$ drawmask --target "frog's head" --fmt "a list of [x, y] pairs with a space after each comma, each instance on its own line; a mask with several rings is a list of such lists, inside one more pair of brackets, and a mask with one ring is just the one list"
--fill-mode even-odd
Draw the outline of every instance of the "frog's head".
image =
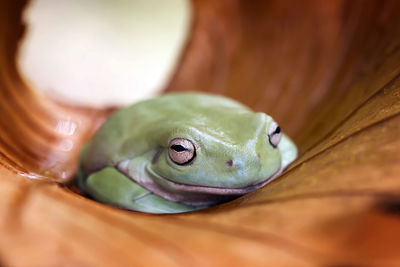
[[118, 168], [144, 187], [167, 199], [193, 205], [208, 205], [231, 199], [249, 192], [265, 184], [280, 172], [282, 163], [281, 152], [278, 146], [282, 136], [280, 128], [271, 117], [263, 113], [256, 113], [249, 111], [239, 113], [226, 111], [214, 114], [211, 120], [209, 116], [192, 116], [183, 122], [181, 117], [178, 124], [173, 120], [162, 124], [155, 130], [158, 134], [157, 140], [158, 146], [145, 156], [122, 162]]

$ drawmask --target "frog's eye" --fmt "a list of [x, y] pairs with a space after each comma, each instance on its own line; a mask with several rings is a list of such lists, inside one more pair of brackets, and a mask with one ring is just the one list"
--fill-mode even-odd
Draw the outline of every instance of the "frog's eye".
[[191, 141], [187, 139], [183, 138], [176, 138], [172, 140], [171, 140], [169, 144], [169, 149], [168, 151], [170, 159], [175, 163], [179, 165], [184, 165], [191, 162], [196, 156], [196, 152], [195, 147]]
[[282, 135], [281, 130], [279, 126], [276, 122], [272, 122], [270, 127], [269, 130], [268, 137], [269, 135], [269, 142], [274, 148], [278, 148], [277, 147], [281, 139]]

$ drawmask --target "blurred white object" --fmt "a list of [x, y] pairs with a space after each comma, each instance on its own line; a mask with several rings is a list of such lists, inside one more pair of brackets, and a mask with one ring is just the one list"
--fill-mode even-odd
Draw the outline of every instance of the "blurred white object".
[[19, 68], [26, 81], [34, 88], [59, 99], [79, 105], [102, 106], [127, 104], [154, 95], [164, 87], [173, 70], [187, 37], [191, 16], [190, 4], [188, 0], [170, 0], [166, 1], [152, 0], [119, 0], [115, 1], [103, 0], [33, 0], [25, 11], [24, 18], [28, 25], [28, 30], [19, 51]]

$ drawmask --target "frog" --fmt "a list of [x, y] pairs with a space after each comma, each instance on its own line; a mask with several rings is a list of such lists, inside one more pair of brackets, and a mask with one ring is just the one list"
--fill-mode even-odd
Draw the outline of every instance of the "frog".
[[158, 214], [165, 214], [195, 211], [230, 201], [264, 186], [276, 178], [297, 158], [298, 152], [296, 145], [282, 130], [272, 117], [262, 112], [256, 112], [238, 101], [219, 95], [195, 92], [165, 94], [139, 102], [121, 109], [111, 115], [86, 145], [81, 154], [80, 167], [77, 176], [78, 187], [87, 195], [97, 201], [127, 210]]

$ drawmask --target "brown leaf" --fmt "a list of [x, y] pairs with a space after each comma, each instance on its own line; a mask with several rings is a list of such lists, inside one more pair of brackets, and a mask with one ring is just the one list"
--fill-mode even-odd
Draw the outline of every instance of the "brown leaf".
[[[159, 216], [121, 210], [89, 200], [54, 182], [63, 181], [73, 174], [80, 147], [110, 111], [64, 106], [34, 93], [22, 82], [15, 65], [16, 48], [24, 30], [19, 17], [24, 6], [17, 1], [2, 1], [0, 5], [0, 177], [0, 264], [10, 266], [111, 266], [142, 265], [183, 266], [232, 265], [307, 266], [314, 265], [337, 266], [400, 266], [400, 53], [400, 2], [371, 0], [297, 1], [194, 1], [195, 18], [190, 39], [173, 78], [168, 86], [167, 91], [195, 90], [219, 93], [235, 98], [256, 109], [271, 114], [296, 141], [301, 151], [300, 157], [283, 176], [265, 187], [230, 203], [199, 212], [177, 215]], [[73, 124], [77, 127], [73, 135], [68, 137], [56, 128], [60, 123], [66, 127]], [[67, 138], [74, 143], [74, 149], [68, 153], [59, 149], [59, 144]], [[32, 180], [22, 176], [41, 178]]]

